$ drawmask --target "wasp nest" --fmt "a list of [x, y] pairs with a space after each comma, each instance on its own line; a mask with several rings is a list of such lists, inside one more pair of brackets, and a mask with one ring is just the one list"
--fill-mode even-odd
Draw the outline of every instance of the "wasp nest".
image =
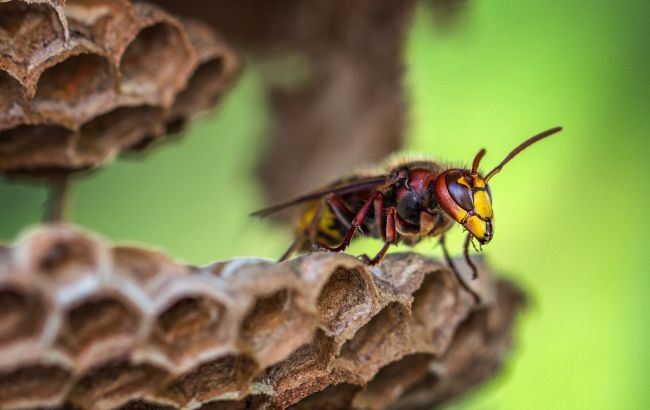
[[140, 146], [165, 134], [170, 126], [174, 128], [200, 111], [212, 106], [236, 72], [238, 58], [214, 32], [196, 21], [179, 20], [148, 3], [123, 0], [15, 0], [0, 2], [0, 173], [19, 173], [52, 170], [74, 171], [99, 166], [124, 150]]
[[369, 269], [350, 255], [317, 253], [279, 264], [267, 260], [243, 259], [221, 262], [200, 269], [175, 263], [159, 252], [135, 247], [107, 247], [102, 240], [65, 225], [54, 225], [31, 232], [10, 248], [0, 247], [0, 407], [4, 409], [69, 406], [83, 409], [138, 408], [274, 409], [279, 408], [428, 408], [458, 395], [492, 374], [509, 348], [512, 321], [522, 302], [521, 292], [507, 282], [494, 280], [484, 265], [476, 287], [485, 302], [478, 307], [448, 269], [436, 261], [413, 254], [392, 254], [378, 267]]

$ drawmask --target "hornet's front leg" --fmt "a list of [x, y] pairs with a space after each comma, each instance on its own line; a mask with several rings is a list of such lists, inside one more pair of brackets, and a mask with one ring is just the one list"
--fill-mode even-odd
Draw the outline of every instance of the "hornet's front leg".
[[372, 266], [378, 264], [382, 260], [390, 246], [397, 241], [397, 233], [395, 228], [396, 222], [396, 217], [397, 213], [396, 208], [392, 207], [387, 209], [386, 224], [385, 238], [385, 242], [383, 246], [374, 258], [370, 259], [367, 255], [361, 255], [360, 258], [367, 264]]
[[[462, 287], [471, 294], [474, 299], [475, 303], [478, 304], [481, 302], [480, 296], [472, 289], [466, 284], [455, 264], [453, 262], [448, 252], [445, 241], [445, 236], [444, 234], [440, 236], [439, 242], [442, 248], [444, 257], [447, 263], [450, 268], [454, 273], [457, 280]], [[469, 266], [473, 266], [473, 264]]]

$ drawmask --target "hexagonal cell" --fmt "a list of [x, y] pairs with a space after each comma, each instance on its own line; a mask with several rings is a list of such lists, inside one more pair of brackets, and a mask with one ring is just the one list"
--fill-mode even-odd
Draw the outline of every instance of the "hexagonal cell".
[[70, 130], [59, 126], [49, 125], [20, 125], [13, 128], [0, 131], [0, 171], [13, 171], [32, 170], [40, 168], [47, 168], [68, 167], [71, 161], [69, 149], [74, 138], [74, 133]]
[[23, 342], [27, 339], [36, 339], [41, 335], [47, 316], [47, 309], [48, 305], [41, 294], [34, 290], [19, 289], [5, 285], [0, 290], [0, 349], [14, 343]]
[[17, 250], [20, 255], [24, 269], [44, 276], [52, 280], [64, 282], [74, 281], [82, 275], [98, 273], [101, 256], [100, 245], [77, 230], [64, 227], [53, 227], [46, 229], [40, 230], [29, 236], [19, 245]]
[[162, 349], [169, 358], [178, 364], [188, 358], [197, 358], [205, 350], [216, 350], [226, 343], [228, 335], [227, 323], [224, 319], [226, 308], [224, 304], [208, 295], [188, 295], [174, 301], [158, 315], [151, 337], [152, 343]]
[[182, 275], [187, 273], [188, 269], [173, 263], [169, 257], [163, 253], [147, 249], [124, 246], [117, 246], [112, 249], [113, 263], [113, 268], [116, 273], [130, 277], [144, 285], [157, 278], [165, 276], [169, 274], [178, 275]]
[[254, 359], [240, 355], [229, 355], [206, 363], [180, 377], [167, 388], [167, 394], [172, 400], [184, 404], [190, 401], [198, 401], [213, 400], [221, 396], [226, 396], [230, 399], [240, 399], [247, 393], [250, 382], [259, 368]]
[[408, 323], [409, 313], [405, 307], [398, 303], [393, 302], [385, 307], [355, 334], [353, 338], [344, 344], [341, 348], [342, 369], [350, 372], [353, 377], [359, 377], [358, 383], [364, 383], [372, 377], [380, 368], [410, 352], [410, 344]]
[[49, 408], [60, 404], [64, 398], [72, 378], [71, 374], [58, 366], [34, 365], [7, 372], [0, 373], [0, 402], [3, 408]]
[[219, 98], [236, 74], [240, 61], [233, 51], [229, 49], [219, 37], [210, 27], [200, 21], [192, 19], [181, 19], [196, 53], [198, 62], [196, 67], [194, 67], [187, 85], [177, 96], [172, 107], [167, 126], [167, 133], [177, 133], [182, 130], [184, 123], [202, 111], [206, 110], [215, 105]]
[[85, 409], [102, 409], [118, 407], [125, 404], [132, 400], [144, 397], [155, 397], [159, 387], [168, 376], [164, 370], [147, 364], [134, 364], [125, 360], [121, 361], [111, 362], [91, 370], [75, 384], [67, 399], [73, 404]]
[[263, 375], [259, 376], [255, 382], [266, 386], [270, 385], [276, 393], [275, 401], [279, 405], [286, 405], [294, 403], [310, 393], [322, 390], [325, 386], [342, 382], [341, 373], [333, 371], [332, 361], [335, 355], [335, 344], [332, 338], [325, 335], [319, 328], [312, 341], [308, 344], [299, 348], [284, 360], [266, 369]]
[[368, 316], [372, 314], [375, 307], [375, 300], [372, 286], [366, 276], [358, 269], [348, 269], [338, 268], [331, 276], [321, 291], [318, 300], [320, 319], [320, 326], [329, 336], [347, 336], [352, 334], [359, 326], [367, 321]]
[[[170, 125], [176, 122], [189, 120], [193, 114], [207, 109], [215, 105], [224, 87], [222, 76], [224, 65], [223, 58], [217, 57], [201, 64], [193, 73], [186, 88], [181, 92], [177, 96], [172, 107], [170, 118]], [[181, 128], [176, 125], [176, 129]]]
[[283, 289], [270, 295], [258, 298], [255, 304], [242, 323], [240, 334], [240, 341], [245, 351], [251, 353], [260, 363], [264, 367], [283, 359], [300, 346], [311, 340], [316, 323], [315, 317], [302, 311], [296, 303], [296, 292], [291, 289]]
[[94, 161], [101, 162], [111, 158], [114, 154], [141, 141], [150, 136], [161, 136], [164, 132], [163, 111], [160, 107], [143, 105], [145, 106], [121, 107], [103, 115], [97, 117], [82, 126], [79, 139], [76, 146], [77, 150], [80, 154], [94, 159]]
[[57, 11], [50, 5], [33, 2], [28, 3], [23, 1], [0, 2], [0, 55], [7, 56], [0, 64], [0, 68], [7, 70], [11, 75], [27, 86], [34, 83], [35, 79], [30, 77], [30, 70], [34, 67], [56, 55], [64, 49], [64, 42], [67, 34]]
[[466, 317], [468, 310], [466, 304], [462, 303], [456, 290], [457, 286], [451, 272], [445, 271], [439, 271], [426, 275], [420, 288], [413, 294], [412, 313], [412, 328], [422, 327], [424, 333], [421, 338], [423, 342], [431, 343], [435, 351], [444, 352], [450, 342], [458, 323]]
[[325, 388], [324, 390], [316, 392], [297, 403], [288, 407], [288, 409], [295, 410], [328, 409], [328, 410], [345, 409], [350, 409], [350, 404], [356, 392], [360, 390], [361, 386], [344, 383], [340, 384], [332, 385]]
[[18, 81], [5, 72], [0, 70], [0, 129], [6, 129], [17, 125], [25, 120], [25, 113], [23, 108], [24, 100], [23, 90]]
[[166, 105], [170, 105], [175, 94], [183, 84], [179, 84], [179, 80], [183, 80], [192, 62], [192, 57], [178, 29], [170, 24], [166, 23], [159, 23], [142, 30], [127, 48], [122, 57], [120, 67], [122, 78], [121, 89], [124, 94], [141, 96], [152, 103], [157, 103], [161, 102]]
[[33, 113], [43, 121], [53, 122], [73, 128], [102, 112], [106, 112], [114, 102], [116, 97], [114, 93], [115, 83], [110, 62], [105, 57], [92, 54], [80, 54], [68, 58], [44, 71], [38, 82], [35, 96], [31, 102]]
[[109, 295], [98, 295], [80, 302], [65, 313], [63, 326], [57, 344], [75, 357], [79, 368], [87, 368], [108, 358], [123, 354], [135, 341], [141, 317], [141, 313], [133, 306], [120, 298]]
[[432, 356], [428, 354], [411, 354], [382, 368], [366, 386], [364, 390], [360, 391], [356, 394], [352, 403], [354, 408], [373, 409], [382, 409], [402, 395], [407, 389], [416, 384], [428, 374]]
[[101, 47], [106, 53], [108, 58], [118, 63], [119, 57], [127, 46], [138, 24], [132, 12], [132, 6], [128, 0], [67, 0], [65, 11], [72, 32], [81, 32], [95, 44]]

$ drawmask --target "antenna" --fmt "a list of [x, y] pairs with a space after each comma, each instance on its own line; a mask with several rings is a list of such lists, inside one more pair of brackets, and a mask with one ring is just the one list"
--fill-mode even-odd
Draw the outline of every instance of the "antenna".
[[[485, 179], [486, 182], [490, 180], [493, 176], [500, 172], [505, 165], [522, 151], [530, 146], [536, 142], [545, 138], [562, 130], [562, 127], [558, 126], [545, 131], [534, 136], [528, 139], [522, 143], [510, 152], [501, 162], [501, 163], [488, 173]], [[481, 159], [477, 153], [477, 158]], [[476, 163], [476, 158], [474, 159], [475, 163]]]
[[472, 168], [472, 174], [475, 175], [477, 174], [479, 164], [481, 160], [484, 156], [486, 152], [485, 148], [482, 148], [476, 155], [473, 161]]

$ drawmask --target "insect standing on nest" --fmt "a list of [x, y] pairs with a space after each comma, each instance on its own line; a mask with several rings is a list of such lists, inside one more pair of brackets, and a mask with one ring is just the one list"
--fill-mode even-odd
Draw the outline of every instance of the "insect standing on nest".
[[488, 183], [508, 162], [522, 151], [536, 142], [560, 131], [562, 127], [555, 127], [532, 137], [522, 143], [513, 150], [493, 169], [483, 177], [478, 170], [479, 164], [486, 151], [482, 148], [474, 158], [471, 169], [447, 168], [435, 161], [402, 161], [387, 167], [385, 173], [370, 175], [353, 175], [336, 181], [322, 189], [256, 212], [251, 215], [262, 217], [291, 206], [304, 203], [304, 209], [296, 227], [294, 242], [279, 260], [284, 260], [297, 251], [324, 250], [335, 252], [344, 251], [358, 231], [383, 240], [384, 245], [373, 258], [363, 254], [360, 258], [370, 265], [379, 264], [391, 245], [402, 242], [412, 246], [427, 237], [438, 237], [448, 264], [456, 274], [461, 284], [478, 300], [478, 296], [464, 283], [450, 257], [445, 245], [445, 234], [455, 222], [460, 223], [468, 232], [464, 244], [464, 256], [473, 273], [473, 280], [477, 275], [477, 269], [469, 257], [469, 246], [474, 238], [482, 245], [489, 243], [494, 236], [494, 222], [491, 193]]

